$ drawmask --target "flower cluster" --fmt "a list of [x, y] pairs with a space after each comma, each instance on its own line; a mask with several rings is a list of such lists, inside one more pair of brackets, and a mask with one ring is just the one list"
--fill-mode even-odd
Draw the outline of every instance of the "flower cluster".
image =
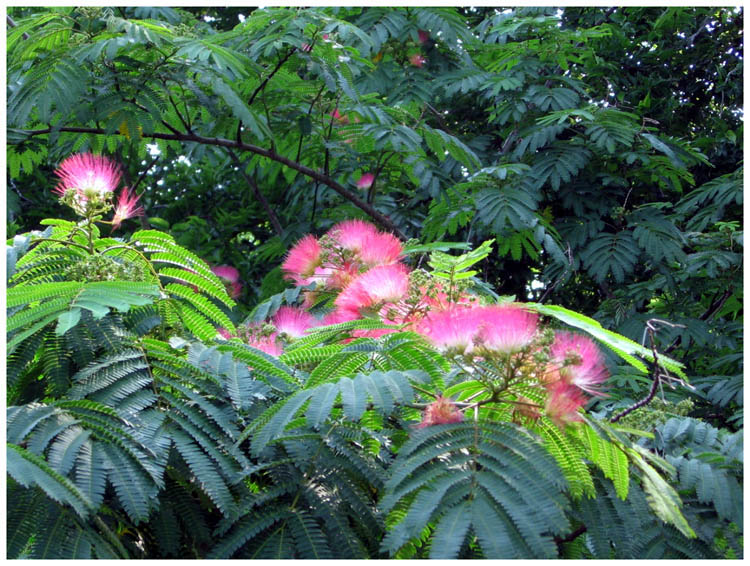
[[[111, 209], [113, 196], [122, 175], [120, 167], [106, 157], [89, 153], [71, 155], [61, 163], [55, 173], [59, 180], [54, 192], [60, 195], [61, 201], [71, 207], [78, 215], [89, 218], [105, 213]], [[140, 197], [126, 187], [120, 193], [111, 224], [115, 230], [123, 220], [144, 214], [143, 208], [137, 204]]]
[[[411, 270], [403, 260], [403, 247], [398, 239], [361, 220], [349, 220], [337, 224], [321, 237], [306, 235], [292, 247], [282, 265], [284, 278], [310, 288], [303, 290], [304, 301], [301, 307], [282, 307], [267, 325], [272, 331], [259, 334], [259, 325], [246, 331], [248, 343], [270, 353], [277, 351], [288, 341], [300, 338], [311, 327], [369, 318], [380, 320], [387, 327], [375, 330], [352, 330], [352, 337], [376, 337], [403, 329], [419, 333], [437, 349], [475, 373], [474, 378], [483, 382], [497, 394], [507, 391], [508, 401], [517, 404], [514, 414], [537, 420], [543, 413], [560, 426], [580, 419], [580, 409], [592, 395], [602, 395], [600, 388], [607, 376], [603, 357], [593, 341], [582, 335], [562, 331], [554, 332], [541, 325], [539, 315], [520, 303], [484, 304], [475, 296], [451, 286], [450, 293], [445, 287], [446, 283], [421, 270]], [[439, 397], [424, 409], [421, 427], [461, 420], [462, 414], [449, 398]], [[511, 390], [518, 383], [543, 391], [545, 401], [540, 405]], [[322, 303], [331, 309], [322, 318], [316, 318], [305, 309]]]

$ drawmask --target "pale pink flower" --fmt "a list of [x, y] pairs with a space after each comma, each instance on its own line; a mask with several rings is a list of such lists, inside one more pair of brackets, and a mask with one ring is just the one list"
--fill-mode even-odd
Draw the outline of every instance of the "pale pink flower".
[[321, 323], [318, 320], [304, 309], [290, 306], [282, 306], [273, 317], [271, 321], [279, 333], [283, 333], [292, 338], [299, 338], [305, 335], [307, 329], [317, 326]]
[[273, 356], [280, 356], [283, 352], [283, 347], [275, 341], [278, 334], [274, 333], [269, 336], [257, 336], [248, 340], [248, 345]]
[[348, 124], [349, 122], [349, 118], [340, 114], [337, 108], [331, 113], [332, 118], [333, 118], [337, 121], [342, 124]]
[[375, 179], [374, 174], [370, 173], [364, 173], [356, 183], [357, 188], [362, 189], [369, 189], [372, 185]]
[[302, 51], [306, 52], [310, 52], [312, 50], [312, 46], [310, 44], [306, 43], [302, 43], [301, 46]]
[[583, 421], [579, 413], [579, 409], [588, 401], [579, 389], [564, 382], [559, 381], [548, 386], [548, 394], [545, 406], [545, 412], [548, 417], [559, 426], [563, 427], [569, 422]]
[[462, 421], [463, 417], [462, 412], [458, 411], [454, 403], [449, 399], [442, 396], [438, 396], [435, 401], [427, 406], [424, 410], [421, 423], [416, 428], [423, 428], [430, 426], [448, 423], [457, 423]]
[[409, 62], [414, 66], [418, 67], [422, 67], [425, 62], [427, 61], [425, 57], [419, 54], [413, 54], [409, 56]]
[[104, 156], [87, 153], [71, 155], [61, 163], [55, 173], [60, 179], [58, 184], [54, 191], [62, 196], [69, 190], [74, 190], [80, 203], [83, 204], [94, 195], [103, 196], [114, 191], [120, 181], [121, 173], [120, 167]]
[[354, 263], [346, 261], [342, 264], [332, 271], [326, 281], [326, 287], [330, 289], [344, 289], [359, 273], [358, 266]]
[[315, 270], [321, 263], [321, 259], [320, 255], [321, 249], [318, 241], [313, 235], [309, 234], [297, 242], [291, 249], [281, 267], [285, 278], [293, 281], [299, 285], [307, 284], [307, 278], [314, 274]]
[[423, 30], [419, 29], [421, 30], [418, 30], [418, 38], [420, 43], [425, 43], [429, 40], [430, 36], [430, 32]]
[[507, 354], [517, 352], [530, 344], [536, 335], [538, 315], [516, 305], [498, 305], [476, 308], [476, 314], [482, 318], [479, 331], [475, 339], [477, 345], [481, 344], [485, 348]]
[[394, 263], [403, 254], [403, 247], [400, 241], [391, 234], [379, 231], [370, 223], [360, 220], [349, 220], [340, 223], [331, 228], [328, 233], [341, 247], [355, 253], [358, 259], [367, 266], [371, 266]]
[[322, 326], [332, 325], [359, 319], [361, 318], [359, 314], [354, 312], [342, 310], [337, 308], [326, 315], [323, 319], [321, 323]]
[[430, 311], [417, 326], [417, 331], [424, 335], [440, 350], [461, 353], [469, 353], [473, 350], [475, 337], [479, 329], [482, 318], [477, 309], [454, 306], [445, 310], [439, 311]]
[[371, 224], [362, 220], [355, 219], [341, 222], [334, 226], [326, 233], [333, 239], [343, 248], [355, 252], [360, 252], [364, 245], [367, 237], [378, 234], [377, 228]]
[[555, 333], [555, 340], [550, 349], [553, 364], [558, 368], [559, 374], [564, 381], [592, 394], [602, 394], [595, 389], [607, 379], [608, 373], [602, 354], [594, 342], [585, 336], [570, 332], [563, 331]]
[[376, 233], [365, 236], [362, 248], [359, 252], [358, 257], [365, 265], [370, 266], [389, 264], [396, 262], [403, 253], [403, 247], [399, 239], [389, 233], [383, 232], [376, 232]]
[[227, 282], [234, 283], [238, 281], [240, 276], [239, 271], [235, 267], [228, 265], [220, 265], [212, 268], [212, 272], [217, 276], [227, 281]]
[[344, 289], [334, 301], [334, 305], [343, 312], [358, 318], [367, 311], [379, 310], [385, 303], [396, 303], [408, 293], [409, 280], [407, 267], [401, 264], [390, 264], [377, 266], [358, 276]]
[[142, 206], [136, 206], [140, 196], [135, 194], [135, 192], [130, 192], [128, 188], [123, 188], [119, 196], [119, 197], [112, 222], [113, 226], [113, 230], [119, 227], [120, 223], [124, 220], [136, 216], [141, 216], [144, 214], [144, 210]]
[[227, 340], [231, 339], [232, 338], [236, 336], [232, 334], [227, 330], [221, 327], [216, 329], [219, 335], [223, 338]]
[[212, 272], [220, 278], [226, 284], [228, 293], [232, 299], [238, 298], [241, 294], [242, 290], [242, 286], [239, 282], [239, 278], [240, 276], [238, 270], [232, 266], [226, 265], [212, 267]]
[[268, 333], [268, 331], [263, 323], [253, 323], [238, 327], [238, 336], [250, 346], [260, 350], [268, 354], [275, 356], [279, 356], [283, 351], [283, 347], [277, 341], [278, 333], [274, 332]]

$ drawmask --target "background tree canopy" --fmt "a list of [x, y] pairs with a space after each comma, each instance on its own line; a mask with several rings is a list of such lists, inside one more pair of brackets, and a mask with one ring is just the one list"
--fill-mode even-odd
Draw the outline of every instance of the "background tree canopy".
[[[69, 217], [51, 193], [56, 165], [75, 152], [105, 153], [123, 165], [126, 184], [139, 193], [146, 212], [140, 227], [168, 231], [176, 244], [214, 265], [229, 264], [239, 269], [244, 291], [230, 315], [234, 324], [258, 313], [253, 308], [291, 287], [278, 267], [291, 246], [307, 232], [320, 236], [341, 220], [363, 218], [406, 240], [468, 242], [475, 246], [494, 238], [496, 247], [483, 264], [482, 282], [500, 296], [563, 305], [595, 319], [603, 326], [642, 344], [648, 320], [659, 319], [656, 341], [660, 352], [684, 363], [692, 387], [662, 388], [654, 402], [622, 420], [635, 427], [662, 426], [669, 417], [681, 417], [694, 428], [658, 433], [652, 448], [672, 458], [699, 463], [687, 454], [724, 450], [695, 432], [696, 422], [723, 434], [741, 433], [743, 424], [742, 305], [743, 11], [735, 8], [508, 8], [49, 8], [9, 7], [8, 12], [8, 193], [8, 237], [38, 229], [42, 218]], [[647, 395], [652, 381], [611, 354], [611, 396], [596, 401], [589, 411], [609, 415], [629, 407]], [[696, 521], [712, 499], [686, 475], [679, 487], [690, 501], [685, 516]], [[719, 535], [714, 524], [700, 535], [728, 556], [738, 551], [730, 530]], [[576, 509], [577, 517], [590, 526], [604, 510], [584, 501]], [[682, 556], [700, 552], [669, 541], [655, 556]], [[591, 533], [586, 553], [608, 545], [605, 533]], [[630, 512], [615, 498], [608, 512], [626, 522]], [[575, 539], [559, 532], [559, 548], [574, 554]], [[113, 237], [140, 228], [130, 219]]]

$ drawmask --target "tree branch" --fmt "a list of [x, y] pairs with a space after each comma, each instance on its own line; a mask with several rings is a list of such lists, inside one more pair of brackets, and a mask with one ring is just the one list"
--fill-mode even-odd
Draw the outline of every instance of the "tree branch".
[[633, 411], [648, 404], [655, 396], [662, 378], [670, 378], [668, 373], [662, 375], [660, 367], [658, 354], [655, 341], [655, 324], [662, 324], [674, 327], [678, 326], [682, 327], [682, 325], [673, 324], [659, 319], [649, 319], [646, 323], [646, 331], [649, 337], [653, 358], [654, 367], [653, 372], [653, 381], [648, 394], [642, 399], [611, 418], [610, 422], [616, 422]]
[[[259, 93], [260, 93], [270, 80], [280, 69], [296, 50], [296, 48], [291, 48], [283, 58], [279, 60], [275, 67], [267, 77], [261, 81], [261, 82], [248, 99], [247, 105], [250, 106]], [[238, 124], [236, 134], [236, 139], [241, 142], [242, 141], [241, 134], [242, 124], [241, 120]]]
[[[10, 15], [6, 14], [6, 21], [10, 26], [15, 28], [17, 25]], [[22, 36], [24, 40], [26, 40], [30, 37], [28, 33], [24, 32], [23, 32]]]
[[[393, 222], [389, 217], [383, 214], [328, 176], [262, 147], [223, 138], [211, 138], [192, 133], [165, 133], [155, 132], [142, 134], [143, 138], [161, 139], [173, 141], [190, 142], [206, 145], [211, 145], [250, 152], [267, 158], [282, 164], [331, 188], [366, 213], [383, 227], [401, 239], [407, 239], [405, 235]], [[76, 127], [63, 127], [55, 130], [57, 131], [98, 135], [124, 135], [119, 133], [110, 133], [100, 128]], [[52, 128], [36, 130], [27, 130], [26, 132], [30, 137], [49, 134]]]

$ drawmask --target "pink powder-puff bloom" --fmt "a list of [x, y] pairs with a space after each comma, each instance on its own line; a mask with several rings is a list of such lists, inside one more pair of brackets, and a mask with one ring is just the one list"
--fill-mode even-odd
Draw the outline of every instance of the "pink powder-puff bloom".
[[317, 326], [321, 323], [318, 320], [304, 309], [288, 306], [282, 306], [273, 317], [271, 321], [279, 333], [283, 333], [292, 338], [299, 338], [305, 335], [307, 329]]
[[217, 276], [227, 281], [227, 282], [234, 283], [238, 281], [240, 276], [239, 271], [235, 267], [228, 265], [220, 265], [212, 268], [212, 272]]
[[556, 333], [555, 340], [550, 349], [553, 364], [558, 368], [559, 374], [564, 381], [592, 394], [603, 395], [595, 389], [607, 379], [608, 374], [603, 357], [597, 346], [591, 339], [576, 333], [562, 331]]
[[277, 334], [273, 332], [270, 336], [264, 336], [256, 335], [249, 338], [247, 342], [249, 346], [253, 347], [273, 356], [280, 356], [283, 352], [283, 348], [276, 340]]
[[369, 189], [372, 185], [375, 179], [374, 174], [370, 173], [364, 173], [356, 183], [357, 188], [362, 189]]
[[359, 274], [358, 266], [354, 263], [346, 261], [343, 264], [332, 270], [330, 275], [327, 279], [326, 283], [326, 287], [330, 289], [343, 289], [350, 284], [353, 279]]
[[223, 328], [217, 328], [217, 331], [220, 336], [225, 339], [228, 340], [236, 336], [232, 334], [227, 330]]
[[322, 326], [332, 325], [359, 319], [362, 317], [358, 313], [340, 309], [337, 308], [326, 315], [321, 322]]
[[364, 246], [366, 238], [378, 234], [377, 228], [371, 224], [362, 220], [347, 220], [334, 225], [326, 234], [335, 240], [342, 248], [355, 252], [360, 252]]
[[409, 62], [414, 66], [418, 67], [422, 67], [426, 61], [427, 61], [425, 57], [419, 54], [413, 54], [409, 56]]
[[137, 206], [140, 196], [135, 194], [135, 192], [131, 192], [125, 187], [120, 193], [118, 201], [115, 209], [115, 213], [112, 222], [113, 226], [113, 230], [119, 227], [120, 224], [123, 220], [137, 216], [141, 216], [144, 214], [144, 210], [142, 206]]
[[75, 190], [78, 203], [82, 204], [95, 196], [101, 197], [114, 191], [120, 181], [121, 173], [119, 166], [104, 156], [87, 153], [71, 155], [63, 161], [55, 173], [60, 179], [58, 184], [54, 191], [62, 196], [69, 190]]
[[394, 263], [403, 254], [403, 247], [400, 241], [391, 234], [379, 231], [370, 223], [360, 220], [350, 220], [339, 223], [329, 230], [328, 235], [332, 238], [343, 248], [353, 252], [357, 255], [357, 259], [367, 266], [371, 266]]
[[427, 31], [423, 30], [419, 29], [421, 30], [418, 30], [418, 39], [420, 43], [426, 43], [429, 39], [431, 34]]
[[316, 267], [320, 266], [321, 262], [320, 254], [321, 250], [319, 242], [313, 235], [309, 234], [297, 242], [291, 249], [281, 267], [285, 278], [293, 281], [299, 285], [306, 284], [306, 279], [314, 274]]
[[302, 43], [301, 46], [302, 51], [305, 52], [309, 52], [312, 50], [312, 46], [310, 44], [306, 43]]
[[342, 124], [348, 124], [349, 122], [349, 118], [340, 114], [337, 108], [331, 113], [332, 118]]
[[579, 422], [583, 420], [578, 411], [585, 404], [587, 400], [580, 390], [573, 386], [563, 382], [556, 382], [548, 387], [548, 394], [545, 406], [545, 412], [547, 416], [561, 428], [567, 424], [573, 422]]
[[396, 262], [401, 256], [403, 252], [403, 246], [399, 239], [390, 233], [382, 232], [376, 232], [365, 237], [362, 248], [359, 252], [358, 257], [365, 265], [370, 266], [390, 264]]
[[421, 423], [416, 428], [424, 428], [430, 426], [448, 423], [457, 423], [463, 421], [463, 416], [461, 412], [457, 410], [456, 405], [449, 399], [438, 395], [435, 401], [427, 406], [424, 410]]
[[344, 289], [334, 301], [334, 305], [343, 312], [358, 318], [365, 312], [380, 308], [386, 303], [396, 303], [408, 293], [409, 280], [407, 267], [401, 264], [390, 264], [377, 266], [358, 276]]
[[472, 352], [474, 345], [474, 339], [479, 329], [482, 319], [478, 309], [456, 306], [440, 311], [430, 311], [417, 326], [417, 331], [424, 335], [441, 351], [448, 351], [466, 354]]
[[239, 282], [239, 273], [237, 269], [232, 266], [226, 265], [212, 267], [212, 272], [222, 280], [223, 280], [227, 288], [228, 293], [232, 299], [238, 298], [241, 294], [242, 290], [242, 286]]
[[538, 315], [516, 305], [497, 305], [477, 308], [475, 313], [482, 318], [475, 342], [490, 350], [496, 351], [507, 354], [517, 352], [530, 344], [536, 335]]

